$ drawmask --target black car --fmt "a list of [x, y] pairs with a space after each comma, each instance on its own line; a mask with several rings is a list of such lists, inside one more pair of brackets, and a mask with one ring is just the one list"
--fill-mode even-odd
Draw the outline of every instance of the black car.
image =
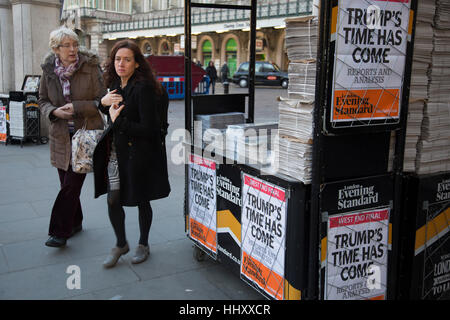
[[[280, 86], [287, 89], [289, 80], [287, 72], [281, 71], [276, 65], [269, 62], [259, 61], [255, 61], [255, 84], [275, 86]], [[244, 88], [248, 86], [248, 82], [249, 62], [245, 62], [240, 65], [238, 69], [234, 74], [232, 79], [233, 83], [237, 83], [240, 87]]]

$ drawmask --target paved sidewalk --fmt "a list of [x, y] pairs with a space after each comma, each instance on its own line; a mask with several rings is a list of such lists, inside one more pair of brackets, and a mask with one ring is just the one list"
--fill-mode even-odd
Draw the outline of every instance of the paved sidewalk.
[[[193, 257], [192, 241], [185, 236], [182, 212], [183, 188], [181, 170], [171, 174], [173, 192], [169, 198], [152, 202], [154, 218], [150, 234], [151, 256], [149, 260], [139, 265], [131, 265], [132, 252], [138, 241], [139, 231], [136, 208], [126, 208], [126, 231], [132, 249], [113, 269], [103, 270], [102, 262], [114, 244], [114, 235], [108, 218], [105, 196], [93, 200], [93, 184], [92, 173], [87, 176], [81, 197], [84, 214], [84, 230], [69, 240], [66, 248], [60, 249], [45, 247], [51, 208], [58, 191], [58, 178], [56, 169], [50, 166], [48, 145], [25, 144], [23, 148], [17, 145], [0, 146], [0, 299], [260, 299], [259, 295], [223, 266], [209, 259], [198, 263]], [[79, 265], [81, 272], [81, 289], [68, 290], [65, 284], [70, 275], [65, 272], [69, 265]]]
[[[81, 196], [81, 200], [84, 214], [83, 231], [68, 240], [67, 246], [62, 249], [45, 247], [44, 243], [48, 238], [48, 227], [51, 209], [59, 189], [58, 171], [50, 165], [48, 144], [36, 145], [30, 142], [21, 147], [17, 144], [7, 145], [0, 144], [0, 299], [191, 299], [264, 299], [261, 295], [241, 280], [225, 266], [210, 259], [199, 263], [193, 256], [193, 242], [185, 236], [183, 214], [184, 166], [176, 166], [168, 162], [172, 192], [168, 198], [151, 202], [154, 214], [150, 235], [151, 256], [146, 262], [133, 266], [130, 261], [139, 236], [137, 208], [126, 208], [126, 231], [131, 250], [114, 268], [105, 270], [101, 264], [116, 241], [107, 215], [106, 196], [94, 200], [93, 175], [87, 174]], [[258, 98], [267, 101], [268, 94], [271, 110], [263, 109], [260, 121], [277, 120], [277, 108], [276, 98], [283, 90], [260, 89], [267, 94]], [[169, 118], [172, 130], [184, 126], [184, 101], [171, 101]], [[65, 284], [70, 275], [66, 271], [69, 265], [78, 265], [81, 271], [81, 289], [69, 290]], [[168, 141], [168, 154], [175, 143]]]

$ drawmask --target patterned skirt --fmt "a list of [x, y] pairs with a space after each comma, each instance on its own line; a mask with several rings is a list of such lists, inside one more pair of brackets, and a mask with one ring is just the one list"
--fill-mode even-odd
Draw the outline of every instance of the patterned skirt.
[[114, 143], [112, 143], [110, 158], [108, 164], [108, 169], [107, 167], [108, 172], [109, 188], [111, 190], [120, 190], [120, 182], [117, 157], [115, 150]]

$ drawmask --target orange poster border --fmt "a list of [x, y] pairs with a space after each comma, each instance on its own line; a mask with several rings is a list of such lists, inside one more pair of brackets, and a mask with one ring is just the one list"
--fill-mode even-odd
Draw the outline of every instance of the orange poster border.
[[[390, 89], [366, 89], [350, 90], [344, 89], [334, 90], [333, 94], [332, 109], [332, 122], [343, 122], [363, 120], [375, 120], [398, 119], [400, 115], [400, 110], [401, 88], [392, 88]], [[343, 108], [349, 110], [346, 112], [341, 112]], [[338, 104], [337, 99], [343, 102]]]
[[[190, 218], [189, 229], [189, 233], [190, 237], [198, 242], [215, 253], [217, 253], [217, 241], [216, 232], [191, 217]], [[193, 233], [193, 230], [198, 230], [200, 234], [197, 234]], [[203, 236], [201, 235], [207, 235], [205, 236], [201, 237]]]
[[[246, 252], [242, 250], [241, 269], [241, 273], [249, 279], [255, 283], [263, 290], [268, 294], [278, 300], [283, 300], [284, 294], [284, 279], [283, 277], [267, 267], [264, 264], [252, 257]], [[251, 274], [246, 266], [251, 267], [257, 275]], [[254, 270], [256, 268], [259, 270]]]

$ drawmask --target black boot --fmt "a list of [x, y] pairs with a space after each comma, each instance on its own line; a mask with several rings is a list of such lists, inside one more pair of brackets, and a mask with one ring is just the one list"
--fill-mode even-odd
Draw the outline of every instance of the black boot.
[[45, 245], [51, 247], [62, 247], [66, 245], [66, 240], [67, 239], [54, 236], [52, 236], [46, 241]]

